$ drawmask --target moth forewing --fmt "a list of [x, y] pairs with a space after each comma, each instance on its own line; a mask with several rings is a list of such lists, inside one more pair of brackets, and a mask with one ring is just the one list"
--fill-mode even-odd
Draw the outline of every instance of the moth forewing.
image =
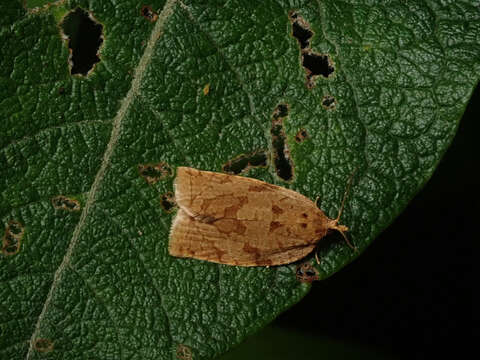
[[170, 234], [169, 251], [172, 256], [189, 257], [226, 264], [248, 266], [277, 265], [293, 262], [304, 257], [314, 249], [317, 242], [336, 224], [336, 220], [329, 219], [311, 200], [297, 192], [250, 178], [200, 170], [184, 167], [178, 167], [175, 182], [175, 197], [179, 209], [173, 222]]

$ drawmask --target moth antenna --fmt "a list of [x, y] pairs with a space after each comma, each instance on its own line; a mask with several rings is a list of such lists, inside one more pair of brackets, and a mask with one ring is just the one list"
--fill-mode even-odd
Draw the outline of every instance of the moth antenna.
[[[346, 200], [348, 196], [356, 171], [357, 173], [358, 168], [357, 166], [353, 172], [350, 177], [345, 191], [344, 196], [342, 200], [340, 210], [336, 219], [334, 220], [338, 223], [342, 214]], [[343, 233], [341, 234], [345, 236]]]
[[344, 231], [348, 231], [348, 228], [345, 226], [341, 225], [337, 225], [337, 226], [331, 228], [338, 231], [343, 237], [345, 241], [350, 248], [355, 251], [358, 251], [357, 247], [353, 246], [345, 234]]
[[316, 262], [319, 266], [320, 265], [320, 261], [318, 255], [318, 247], [316, 247], [315, 252], [315, 256]]
[[353, 172], [350, 177], [342, 200], [340, 210], [337, 217], [334, 221], [334, 226], [331, 226], [331, 228], [340, 232], [344, 239], [347, 244], [352, 250], [357, 251], [358, 249], [354, 246], [350, 242], [345, 234], [345, 231], [349, 231], [347, 227], [343, 225], [339, 225], [338, 223], [343, 212], [346, 200], [350, 191], [351, 186], [353, 182], [354, 176], [358, 169], [358, 166]]

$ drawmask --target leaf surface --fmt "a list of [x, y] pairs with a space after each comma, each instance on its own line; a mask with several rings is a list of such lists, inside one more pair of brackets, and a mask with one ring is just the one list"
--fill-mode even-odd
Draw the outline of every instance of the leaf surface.
[[[169, 227], [174, 214], [162, 208], [160, 199], [171, 190], [175, 167], [183, 165], [216, 172], [241, 155], [288, 148], [287, 159], [293, 167], [293, 180], [287, 183], [277, 176], [274, 159], [269, 154], [267, 167], [253, 167], [246, 175], [294, 189], [314, 200], [318, 196], [320, 206], [332, 219], [337, 215], [348, 179], [355, 172], [342, 219], [359, 251], [354, 253], [341, 241], [327, 241], [319, 247], [319, 277], [326, 278], [354, 259], [395, 218], [429, 178], [449, 144], [480, 73], [480, 3], [476, 1], [394, 1], [377, 3], [365, 0], [351, 1], [245, 2], [151, 1], [149, 20], [138, 1], [95, 1], [26, 2], [39, 7], [23, 8], [20, 1], [0, 5], [0, 213], [4, 251], [0, 258], [1, 306], [0, 315], [0, 357], [7, 359], [168, 359], [211, 358], [220, 355], [306, 295], [310, 286], [296, 280], [296, 264], [267, 268], [240, 268], [169, 256], [167, 250]], [[80, 6], [104, 27], [99, 61], [87, 76], [70, 74], [68, 42], [61, 35], [63, 17]], [[284, 105], [283, 130], [271, 130], [277, 106]], [[283, 131], [286, 145], [278, 148], [272, 136], [280, 138]], [[309, 37], [298, 42], [298, 24]]]

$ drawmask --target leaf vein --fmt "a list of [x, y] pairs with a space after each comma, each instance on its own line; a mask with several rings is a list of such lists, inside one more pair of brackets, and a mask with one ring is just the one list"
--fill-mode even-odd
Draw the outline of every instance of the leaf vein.
[[30, 359], [33, 353], [33, 346], [35, 339], [39, 334], [41, 330], [41, 324], [45, 317], [48, 308], [52, 300], [53, 294], [61, 280], [64, 270], [69, 264], [75, 247], [79, 239], [90, 210], [94, 205], [96, 198], [97, 192], [103, 179], [107, 169], [110, 164], [114, 149], [120, 136], [124, 119], [131, 104], [139, 92], [142, 79], [154, 53], [154, 47], [158, 39], [162, 36], [165, 23], [173, 11], [176, 4], [176, 0], [168, 0], [165, 5], [150, 36], [144, 52], [134, 72], [133, 80], [130, 88], [127, 94], [121, 103], [119, 110], [113, 120], [113, 126], [111, 136], [99, 169], [92, 184], [91, 188], [88, 194], [87, 200], [80, 217], [65, 255], [60, 265], [56, 271], [49, 291], [43, 307], [35, 326], [35, 329], [32, 334], [26, 359]]

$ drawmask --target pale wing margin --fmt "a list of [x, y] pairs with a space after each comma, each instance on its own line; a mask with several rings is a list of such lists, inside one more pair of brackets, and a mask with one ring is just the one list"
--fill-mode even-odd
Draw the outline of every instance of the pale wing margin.
[[[195, 199], [203, 197], [208, 197], [210, 188], [221, 189], [226, 192], [244, 193], [253, 192], [257, 187], [258, 191], [257, 196], [267, 196], [271, 198], [287, 198], [293, 200], [298, 203], [298, 206], [303, 208], [306, 206], [316, 208], [315, 204], [307, 197], [295, 191], [279, 186], [267, 183], [256, 179], [214, 172], [198, 170], [193, 168], [185, 167], [177, 167], [177, 175], [174, 182], [175, 197], [177, 205], [185, 210], [188, 208], [191, 215], [198, 213], [200, 209], [195, 209]], [[231, 183], [234, 178], [234, 184]]]

